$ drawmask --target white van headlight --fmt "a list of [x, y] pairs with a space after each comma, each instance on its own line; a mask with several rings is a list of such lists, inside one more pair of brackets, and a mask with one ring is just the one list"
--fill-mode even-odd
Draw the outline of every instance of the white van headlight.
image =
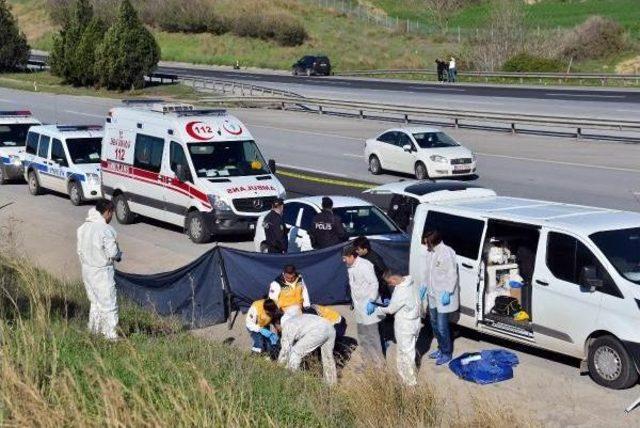
[[231, 211], [231, 207], [227, 204], [228, 203], [219, 197], [220, 196], [214, 195], [208, 195], [208, 198], [211, 204], [213, 210], [226, 212], [227, 211]]
[[13, 155], [9, 155], [8, 158], [10, 162], [13, 166], [21, 166], [22, 164], [22, 163], [19, 156]]
[[445, 157], [438, 155], [432, 155], [431, 157], [430, 155], [430, 160], [434, 162], [441, 163], [448, 163], [448, 159]]
[[92, 173], [88, 173], [86, 174], [87, 182], [88, 184], [92, 185], [96, 185], [100, 183], [100, 178], [98, 174]]

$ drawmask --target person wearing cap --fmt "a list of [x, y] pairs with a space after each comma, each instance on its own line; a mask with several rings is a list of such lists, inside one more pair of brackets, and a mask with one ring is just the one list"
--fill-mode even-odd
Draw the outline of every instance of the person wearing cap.
[[330, 247], [348, 240], [348, 235], [344, 228], [342, 221], [339, 217], [333, 213], [333, 200], [326, 196], [322, 198], [322, 211], [314, 216], [310, 233], [311, 243], [314, 249], [320, 249]]
[[275, 254], [285, 254], [288, 249], [288, 232], [283, 217], [283, 200], [278, 198], [272, 203], [272, 207], [270, 211], [265, 217], [263, 221], [263, 226], [265, 233], [265, 239], [261, 244], [261, 248], [263, 252]]

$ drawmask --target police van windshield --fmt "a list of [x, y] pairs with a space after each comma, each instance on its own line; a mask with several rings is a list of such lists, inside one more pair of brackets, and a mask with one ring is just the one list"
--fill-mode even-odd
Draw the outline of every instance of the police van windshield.
[[590, 237], [620, 274], [630, 281], [640, 284], [640, 227], [634, 228], [600, 232], [591, 235]]
[[341, 219], [346, 231], [350, 237], [364, 235], [366, 236], [401, 233], [399, 229], [389, 220], [381, 210], [373, 206], [363, 206], [359, 207], [350, 207], [334, 208], [333, 211]]
[[26, 142], [26, 136], [29, 128], [38, 124], [33, 124], [4, 124], [0, 125], [0, 147], [14, 147], [25, 146]]
[[231, 141], [199, 143], [189, 143], [188, 148], [197, 176], [203, 178], [238, 176], [246, 176], [268, 174], [269, 170], [257, 146], [254, 141]]
[[100, 161], [102, 138], [76, 138], [74, 139], [67, 139], [66, 142], [72, 164], [84, 164], [99, 163]]
[[422, 133], [414, 133], [413, 136], [420, 147], [424, 149], [435, 148], [452, 147], [456, 147], [460, 145], [454, 140], [446, 134], [442, 132], [424, 132]]

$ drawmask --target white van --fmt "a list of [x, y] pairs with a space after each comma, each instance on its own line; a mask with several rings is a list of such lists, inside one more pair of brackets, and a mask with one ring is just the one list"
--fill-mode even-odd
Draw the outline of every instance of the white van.
[[[433, 201], [427, 201], [428, 192], [422, 194], [420, 203], [415, 213], [410, 258], [410, 272], [419, 282], [423, 276], [424, 247], [420, 241], [425, 230], [436, 229], [440, 231], [446, 244], [452, 247], [457, 254], [460, 285], [460, 310], [458, 324], [491, 335], [582, 359], [581, 369], [588, 371], [594, 381], [609, 388], [620, 389], [629, 387], [637, 383], [640, 360], [640, 213], [483, 194], [479, 189], [459, 189], [452, 191], [439, 189], [433, 193]], [[515, 299], [529, 316], [529, 320], [497, 313], [493, 305], [498, 296]]]
[[38, 120], [33, 117], [31, 112], [26, 110], [20, 111], [0, 111], [0, 185], [5, 183], [11, 180], [22, 179], [23, 175], [23, 168], [20, 153], [24, 151], [28, 129], [32, 126], [41, 124]]
[[275, 175], [275, 162], [266, 163], [254, 139], [245, 125], [224, 110], [214, 109], [199, 110], [190, 105], [164, 104], [157, 100], [142, 102], [125, 101], [126, 106], [111, 109], [106, 120], [102, 159], [102, 187], [105, 197], [113, 199], [116, 207], [116, 217], [121, 224], [130, 224], [138, 214], [183, 227], [193, 242], [201, 243], [209, 241], [213, 235], [252, 233], [259, 214], [270, 208], [273, 201], [286, 196], [284, 188]]
[[27, 181], [29, 190], [32, 195], [39, 195], [45, 190], [50, 190], [68, 195], [73, 205], [79, 205], [86, 201], [102, 198], [100, 182], [100, 156], [103, 133], [102, 125], [44, 125], [31, 127], [28, 132], [25, 152], [21, 153], [24, 171], [24, 177]]

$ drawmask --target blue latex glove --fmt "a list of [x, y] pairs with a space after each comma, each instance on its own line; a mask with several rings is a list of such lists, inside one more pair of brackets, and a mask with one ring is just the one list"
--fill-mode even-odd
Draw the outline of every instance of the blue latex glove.
[[370, 300], [367, 304], [366, 309], [366, 313], [367, 315], [371, 315], [375, 312], [376, 308], [376, 305], [371, 301]]
[[446, 306], [450, 304], [451, 298], [451, 293], [447, 292], [442, 292], [441, 295], [441, 301], [442, 305]]
[[383, 299], [382, 304], [385, 308], [386, 307], [390, 304], [390, 300], [389, 298], [384, 298], [386, 299]]
[[265, 328], [261, 328], [260, 330], [260, 334], [262, 334], [265, 338], [269, 339], [273, 333], [269, 329]]
[[277, 344], [279, 340], [279, 336], [276, 333], [272, 332], [269, 338], [270, 341], [272, 346], [278, 345]]
[[428, 290], [426, 286], [423, 286], [419, 288], [419, 295], [420, 301], [424, 301], [427, 295]]

